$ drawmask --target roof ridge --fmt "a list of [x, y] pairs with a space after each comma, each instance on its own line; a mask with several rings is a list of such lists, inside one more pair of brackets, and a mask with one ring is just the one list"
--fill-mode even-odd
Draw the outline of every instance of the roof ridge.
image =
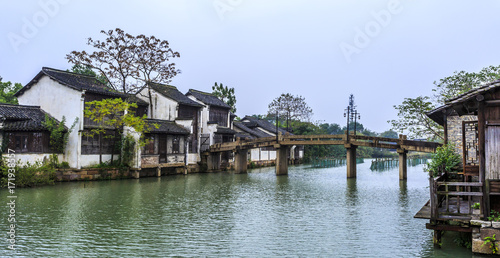
[[89, 75], [77, 73], [69, 71], [62, 70], [49, 67], [42, 67], [42, 71], [49, 70], [57, 72], [65, 73], [73, 75], [82, 76], [86, 77], [93, 78], [97, 79], [96, 76]]
[[203, 94], [215, 96], [213, 93], [204, 92], [202, 91], [193, 89], [189, 89], [189, 91], [191, 91]]
[[177, 86], [166, 84], [154, 82], [148, 82], [148, 84], [151, 84], [160, 86], [173, 88], [177, 89]]
[[40, 106], [30, 105], [24, 105], [14, 104], [4, 103], [0, 103], [0, 105], [5, 106], [19, 107], [26, 108], [40, 108]]

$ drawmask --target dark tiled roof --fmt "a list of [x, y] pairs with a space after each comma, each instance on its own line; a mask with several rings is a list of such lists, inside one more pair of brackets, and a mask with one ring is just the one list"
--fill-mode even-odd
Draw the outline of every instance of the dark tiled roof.
[[241, 132], [237, 132], [235, 135], [236, 138], [240, 138], [246, 140], [254, 139], [256, 138], [251, 135], [247, 133]]
[[181, 104], [191, 106], [198, 107], [202, 107], [203, 105], [189, 98], [185, 95], [180, 92], [175, 86], [161, 84], [153, 83], [149, 83], [150, 87], [153, 89], [166, 97], [171, 99]]
[[148, 106], [149, 104], [149, 103], [141, 99], [135, 95], [131, 94], [127, 94], [127, 96], [126, 100], [129, 102], [133, 103], [137, 103], [139, 105], [144, 106]]
[[[7, 131], [41, 131], [46, 129], [42, 124], [45, 120], [45, 114], [49, 115], [38, 106], [24, 106], [20, 105], [0, 104], [0, 119], [4, 121], [2, 130]], [[54, 118], [50, 114], [49, 117]], [[56, 120], [58, 123], [60, 122]]]
[[[179, 134], [186, 135], [190, 134], [190, 131], [178, 125], [174, 122], [172, 121], [153, 119], [147, 119], [146, 122], [150, 129], [150, 133], [160, 133], [175, 134]], [[160, 128], [155, 128], [154, 124], [158, 125], [159, 127]]]
[[490, 91], [495, 91], [499, 89], [500, 89], [500, 80], [498, 80], [486, 84], [478, 88], [469, 91], [463, 94], [451, 99], [446, 100], [445, 103], [451, 105], [463, 103], [483, 93]]
[[454, 98], [446, 100], [444, 105], [426, 113], [426, 115], [434, 121], [441, 125], [444, 125], [444, 117], [445, 113], [447, 116], [472, 114], [476, 111], [477, 107], [464, 107], [468, 101], [473, 100], [480, 95], [488, 92], [492, 92], [500, 90], [500, 79], [486, 84], [478, 88], [469, 91]]
[[233, 136], [237, 132], [229, 128], [225, 127], [217, 126], [217, 130], [216, 133], [219, 134], [233, 134]]
[[236, 121], [234, 122], [233, 123], [234, 127], [235, 127], [241, 130], [247, 134], [255, 138], [269, 137], [272, 135], [267, 134], [260, 130], [255, 130], [250, 128], [245, 125], [246, 123]]
[[[274, 134], [276, 134], [276, 126], [269, 122], [265, 120], [261, 120], [254, 117], [249, 116], [245, 116], [242, 120], [242, 121], [247, 120], [249, 121], [243, 122], [246, 126], [252, 129], [256, 130], [255, 128], [259, 127]], [[278, 128], [278, 131], [282, 133], [282, 134], [286, 134], [288, 132], [282, 128]]]
[[212, 94], [196, 90], [190, 89], [186, 95], [190, 94], [192, 95], [197, 99], [206, 104], [212, 106], [216, 106], [224, 108], [230, 109], [231, 107], [221, 100]]
[[84, 90], [88, 92], [100, 94], [115, 97], [120, 97], [127, 98], [127, 95], [113, 90], [92, 76], [84, 75], [71, 72], [54, 69], [53, 68], [43, 67], [41, 71], [24, 87], [15, 94], [17, 97], [21, 95], [30, 88], [41, 79], [41, 77], [45, 75], [65, 86], [80, 91]]

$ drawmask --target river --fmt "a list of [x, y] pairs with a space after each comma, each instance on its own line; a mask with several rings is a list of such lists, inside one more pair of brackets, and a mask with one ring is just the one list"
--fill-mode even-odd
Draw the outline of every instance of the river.
[[[249, 170], [248, 174], [215, 173], [207, 174], [196, 174], [127, 180], [64, 183], [30, 189], [16, 189], [16, 252], [9, 250], [6, 237], [9, 227], [7, 206], [0, 211], [0, 226], [5, 232], [5, 240], [0, 255], [43, 256], [207, 256], [280, 257], [284, 256], [315, 257], [472, 257], [470, 249], [459, 247], [453, 242], [453, 234], [446, 234], [442, 249], [434, 249], [432, 241], [432, 231], [424, 229], [427, 220], [413, 219], [415, 214], [429, 198], [428, 180], [422, 165], [408, 168], [408, 181], [399, 181], [398, 167], [381, 172], [370, 171], [370, 160], [358, 165], [357, 179], [346, 179], [346, 166], [333, 168], [311, 168], [306, 165], [289, 167], [289, 176], [275, 176], [274, 167]], [[3, 189], [0, 193], [0, 199], [9, 202], [7, 190]]]

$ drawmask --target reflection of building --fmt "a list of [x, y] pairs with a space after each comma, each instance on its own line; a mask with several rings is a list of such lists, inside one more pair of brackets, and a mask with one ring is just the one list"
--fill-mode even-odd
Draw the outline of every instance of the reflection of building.
[[[439, 225], [448, 221], [460, 221], [468, 224], [472, 216], [471, 203], [480, 203], [481, 211], [481, 217], [488, 217], [492, 208], [500, 212], [500, 81], [495, 81], [479, 88], [472, 90], [453, 99], [447, 100], [445, 105], [432, 111], [427, 114], [431, 119], [444, 127], [446, 142], [456, 144], [456, 151], [462, 156], [463, 164], [463, 170], [458, 174], [463, 176], [462, 180], [451, 182], [452, 175], [445, 175], [434, 178], [431, 182], [431, 196], [430, 209], [431, 229], [439, 230], [455, 230], [452, 226], [445, 228]], [[461, 229], [457, 226], [456, 231]]]

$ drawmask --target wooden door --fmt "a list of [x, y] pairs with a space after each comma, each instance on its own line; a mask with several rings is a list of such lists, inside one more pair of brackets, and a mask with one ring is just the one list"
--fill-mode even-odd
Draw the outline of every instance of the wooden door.
[[162, 163], [166, 163], [167, 161], [167, 138], [165, 134], [161, 134], [159, 138], [159, 162]]
[[500, 179], [500, 125], [491, 126], [491, 125], [486, 128], [485, 143], [485, 151], [486, 155], [485, 159], [486, 167], [485, 166], [486, 172], [486, 176], [485, 174], [486, 179]]

